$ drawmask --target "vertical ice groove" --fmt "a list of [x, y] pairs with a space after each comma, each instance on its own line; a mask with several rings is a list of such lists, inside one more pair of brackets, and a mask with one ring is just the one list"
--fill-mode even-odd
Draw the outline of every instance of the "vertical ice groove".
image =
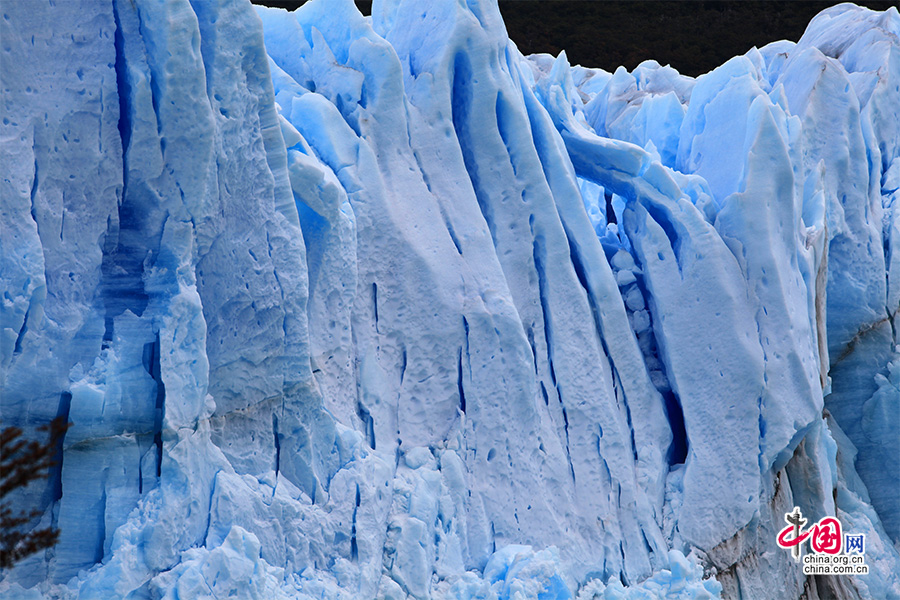
[[461, 413], [466, 413], [466, 403], [463, 378], [463, 367], [462, 356], [463, 350], [460, 346], [458, 357], [458, 369], [457, 382], [459, 398], [459, 408]]
[[277, 477], [280, 470], [280, 451], [281, 453], [278, 425], [278, 420], [277, 415], [273, 413], [272, 418], [272, 429], [273, 441], [275, 449], [274, 464], [275, 476]]
[[554, 344], [552, 342], [552, 325], [547, 290], [548, 283], [545, 268], [544, 240], [540, 234], [535, 234], [532, 243], [532, 258], [537, 277], [539, 303], [542, 317], [542, 328], [544, 333], [547, 352], [547, 358], [551, 380], [555, 388], [561, 404], [563, 404], [562, 395], [554, 366], [553, 353]]
[[474, 155], [467, 122], [470, 110], [469, 90], [466, 84], [472, 77], [471, 68], [468, 56], [464, 51], [460, 50], [453, 56], [451, 82], [451, 96], [452, 120], [457, 139], [466, 165], [466, 171], [471, 182], [483, 216], [496, 246], [495, 221], [490, 208], [490, 204], [485, 201], [488, 193], [480, 184], [478, 164]]
[[115, 64], [117, 91], [119, 102], [119, 115], [118, 126], [121, 142], [123, 160], [127, 160], [127, 154], [131, 133], [131, 126], [128, 109], [130, 105], [128, 90], [126, 58], [124, 44], [125, 44], [118, 4], [113, 3], [113, 12], [116, 26], [115, 37], [116, 60]]
[[165, 414], [165, 384], [162, 379], [160, 356], [161, 350], [160, 333], [156, 332], [155, 341], [148, 343], [150, 355], [147, 369], [155, 384], [156, 389], [153, 428], [153, 442], [156, 448], [156, 477], [160, 479], [162, 466], [163, 444], [162, 433]]
[[[57, 503], [63, 496], [62, 479], [63, 462], [65, 458], [65, 443], [66, 431], [60, 437], [57, 443], [57, 447], [53, 461], [55, 463], [48, 474], [48, 482], [49, 504]], [[71, 406], [72, 394], [68, 391], [60, 393], [59, 407], [57, 411], [57, 417], [62, 419], [68, 424]], [[54, 527], [56, 524], [56, 515], [54, 515]]]

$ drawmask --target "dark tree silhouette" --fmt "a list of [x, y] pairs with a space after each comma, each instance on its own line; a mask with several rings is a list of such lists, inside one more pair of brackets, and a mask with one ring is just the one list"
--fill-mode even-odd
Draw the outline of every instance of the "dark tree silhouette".
[[58, 443], [69, 426], [64, 418], [59, 417], [37, 430], [49, 432], [46, 443], [22, 440], [23, 431], [16, 427], [7, 427], [0, 432], [0, 569], [8, 568], [23, 558], [54, 545], [59, 538], [59, 531], [51, 527], [29, 531], [23, 530], [26, 524], [41, 514], [40, 510], [13, 512], [6, 499], [11, 492], [27, 486], [34, 480], [47, 478], [50, 467], [55, 464], [54, 457], [58, 449]]

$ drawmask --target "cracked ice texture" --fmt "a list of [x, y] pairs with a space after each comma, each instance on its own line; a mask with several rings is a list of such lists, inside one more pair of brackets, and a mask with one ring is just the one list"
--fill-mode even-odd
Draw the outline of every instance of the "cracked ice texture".
[[[90, 4], [8, 4], [2, 9], [2, 408], [4, 423], [32, 428], [62, 414], [74, 424], [63, 441], [61, 464], [48, 482], [13, 498], [14, 506], [37, 505], [62, 532], [57, 548], [22, 562], [0, 584], [11, 595], [55, 594], [82, 598], [269, 597], [418, 598], [764, 597], [776, 586], [784, 597], [898, 597], [898, 485], [900, 222], [896, 202], [900, 181], [900, 15], [841, 5], [819, 14], [798, 43], [778, 42], [734, 59], [694, 81], [652, 61], [611, 73], [568, 65], [564, 55], [522, 57], [508, 38], [494, 3], [378, 1], [367, 19], [347, 0], [314, 0], [293, 13], [231, 1], [116, 1]], [[848, 531], [867, 533], [869, 577], [809, 581], [773, 539], [794, 504], [814, 519], [837, 514]]]

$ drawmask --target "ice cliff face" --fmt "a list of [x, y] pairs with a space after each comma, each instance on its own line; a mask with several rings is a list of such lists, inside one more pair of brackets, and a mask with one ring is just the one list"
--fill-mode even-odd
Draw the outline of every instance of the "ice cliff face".
[[[99, 3], [5, 3], [2, 8], [2, 423], [31, 429], [61, 414], [71, 422], [54, 476], [14, 497], [11, 506], [42, 509], [33, 526], [59, 526], [60, 544], [1, 575], [3, 597], [132, 598], [764, 598], [900, 598], [900, 322], [900, 15], [842, 4], [819, 14], [798, 44], [782, 41], [748, 53], [693, 81], [652, 61], [614, 74], [567, 65], [565, 57], [522, 56], [508, 39], [495, 3], [378, 1], [367, 19], [347, 0], [314, 0], [292, 14], [236, 1], [117, 0]], [[869, 576], [809, 578], [774, 539], [793, 505], [814, 521], [830, 514], [866, 538]]]

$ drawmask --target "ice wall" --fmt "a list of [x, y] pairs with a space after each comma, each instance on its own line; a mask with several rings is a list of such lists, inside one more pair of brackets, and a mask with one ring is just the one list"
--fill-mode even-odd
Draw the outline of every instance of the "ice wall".
[[[60, 414], [72, 421], [51, 479], [14, 497], [11, 506], [42, 509], [33, 526], [58, 525], [60, 544], [0, 575], [0, 591], [12, 597], [131, 598], [761, 598], [777, 588], [782, 598], [899, 598], [900, 427], [900, 253], [893, 251], [900, 238], [900, 15], [844, 5], [821, 12], [798, 43], [770, 43], [694, 80], [649, 60], [630, 73], [570, 67], [564, 55], [523, 57], [508, 39], [495, 2], [385, 0], [364, 18], [349, 0], [314, 0], [293, 13], [234, 2], [119, 0], [89, 4], [10, 3], [2, 7], [2, 417], [29, 430]], [[795, 504], [813, 520], [834, 514], [849, 531], [867, 533], [869, 576], [807, 578], [774, 539]]]

